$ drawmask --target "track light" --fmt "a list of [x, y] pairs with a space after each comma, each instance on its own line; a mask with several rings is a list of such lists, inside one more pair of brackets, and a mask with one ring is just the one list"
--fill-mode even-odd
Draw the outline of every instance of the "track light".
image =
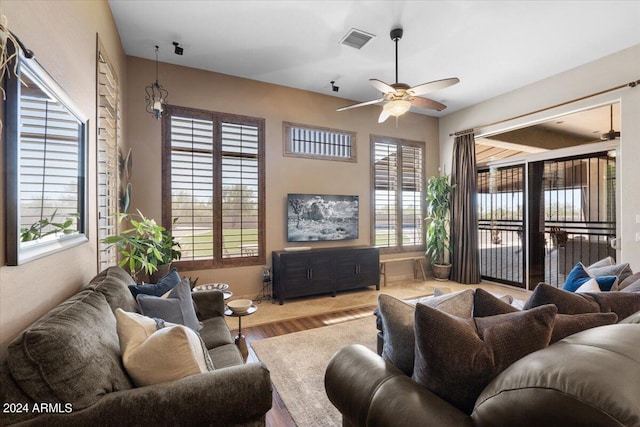
[[184, 51], [184, 49], [183, 48], [179, 46], [179, 43], [174, 41], [172, 44], [174, 45], [175, 49], [174, 48], [174, 53], [178, 55], [183, 55]]
[[331, 81], [331, 83], [330, 81], [332, 89], [334, 92], [338, 92], [339, 91], [339, 87], [335, 85], [335, 81]]

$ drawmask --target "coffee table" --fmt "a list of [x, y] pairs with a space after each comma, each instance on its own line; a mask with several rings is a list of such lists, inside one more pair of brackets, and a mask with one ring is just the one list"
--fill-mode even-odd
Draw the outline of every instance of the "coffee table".
[[238, 334], [235, 338], [235, 344], [239, 349], [244, 361], [246, 362], [248, 355], [248, 350], [245, 337], [242, 333], [241, 324], [241, 320], [243, 316], [251, 315], [257, 311], [258, 307], [253, 303], [247, 310], [246, 312], [239, 313], [233, 312], [230, 308], [225, 309], [224, 314], [230, 317], [237, 317], [239, 326], [238, 329]]

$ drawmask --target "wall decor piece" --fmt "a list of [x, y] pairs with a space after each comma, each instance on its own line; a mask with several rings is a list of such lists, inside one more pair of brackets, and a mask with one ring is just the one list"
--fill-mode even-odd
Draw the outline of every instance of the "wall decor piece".
[[300, 242], [346, 240], [357, 239], [359, 227], [359, 197], [355, 195], [327, 195], [305, 194], [287, 194], [287, 242]]
[[6, 81], [5, 134], [6, 200], [7, 214], [7, 265], [17, 265], [87, 241], [86, 232], [86, 163], [87, 121], [65, 92], [35, 60], [19, 54], [14, 74], [9, 75]]

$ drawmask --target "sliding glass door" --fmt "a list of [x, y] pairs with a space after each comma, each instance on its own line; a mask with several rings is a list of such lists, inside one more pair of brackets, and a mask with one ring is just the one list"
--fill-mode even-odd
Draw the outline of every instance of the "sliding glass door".
[[616, 165], [615, 150], [537, 161], [524, 161], [522, 164], [478, 169], [479, 241], [481, 275], [485, 279], [517, 286], [533, 288], [541, 281], [556, 286], [562, 286], [568, 273], [578, 261], [587, 265], [608, 256], [616, 257], [610, 241], [616, 237]]

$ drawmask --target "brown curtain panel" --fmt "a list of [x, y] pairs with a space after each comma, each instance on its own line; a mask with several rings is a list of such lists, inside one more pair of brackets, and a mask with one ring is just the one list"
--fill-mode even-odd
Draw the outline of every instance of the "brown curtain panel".
[[456, 184], [452, 197], [451, 212], [451, 221], [450, 246], [452, 250], [451, 260], [452, 266], [451, 279], [457, 282], [467, 284], [475, 284], [480, 282], [480, 271], [477, 229], [478, 220], [477, 207], [477, 182], [474, 133], [456, 136], [454, 143], [451, 182]]

